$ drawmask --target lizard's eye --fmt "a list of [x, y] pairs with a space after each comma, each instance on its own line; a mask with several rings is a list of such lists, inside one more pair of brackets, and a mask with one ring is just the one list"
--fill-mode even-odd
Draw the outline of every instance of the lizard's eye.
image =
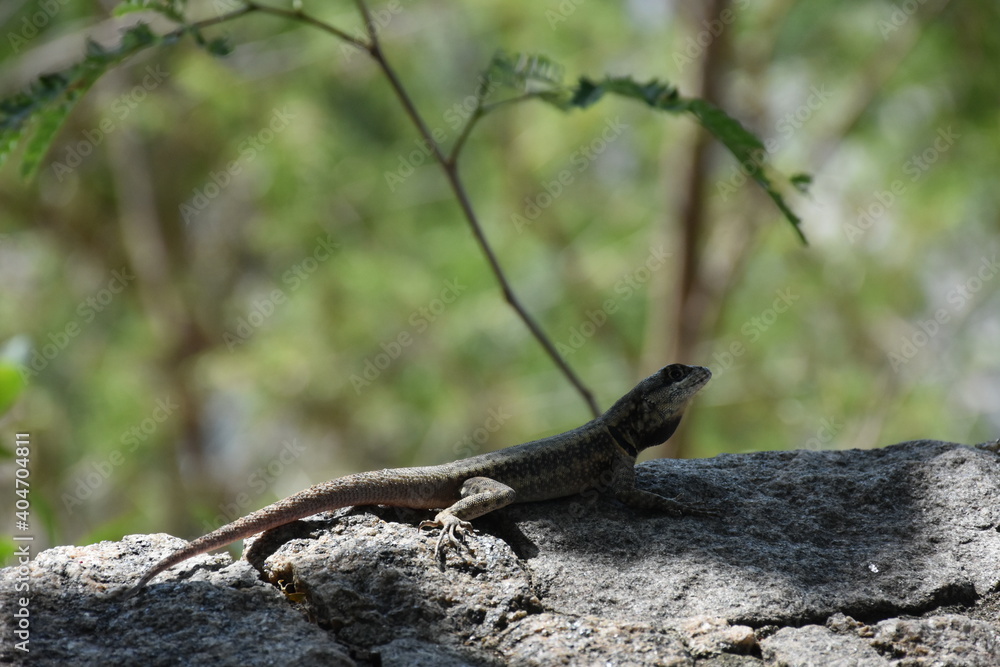
[[672, 381], [679, 381], [685, 378], [687, 374], [686, 370], [683, 366], [675, 364], [668, 367], [667, 374], [668, 379]]

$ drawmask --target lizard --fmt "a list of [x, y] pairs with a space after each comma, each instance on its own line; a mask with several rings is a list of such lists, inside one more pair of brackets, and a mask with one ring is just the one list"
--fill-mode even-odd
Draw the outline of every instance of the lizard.
[[156, 575], [194, 556], [229, 545], [238, 540], [325, 511], [350, 506], [380, 505], [440, 510], [433, 520], [421, 522], [420, 527], [441, 529], [434, 552], [439, 556], [445, 543], [458, 548], [472, 520], [511, 504], [556, 499], [598, 489], [632, 508], [665, 512], [673, 515], [694, 514], [711, 515], [715, 512], [694, 508], [654, 493], [636, 488], [634, 467], [639, 451], [664, 443], [676, 430], [688, 401], [711, 379], [711, 372], [705, 367], [670, 364], [643, 380], [600, 416], [579, 427], [563, 433], [436, 466], [387, 469], [354, 474], [320, 483], [242, 517], [183, 546], [146, 571], [132, 588], [124, 590], [123, 600], [142, 590]]

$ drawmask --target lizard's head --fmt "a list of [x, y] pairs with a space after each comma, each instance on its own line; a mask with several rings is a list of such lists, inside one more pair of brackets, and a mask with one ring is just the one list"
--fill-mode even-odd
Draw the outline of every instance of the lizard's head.
[[671, 364], [643, 380], [632, 390], [611, 407], [603, 418], [616, 439], [624, 449], [639, 451], [662, 443], [672, 435], [679, 423], [687, 403], [711, 378], [711, 372], [705, 367]]

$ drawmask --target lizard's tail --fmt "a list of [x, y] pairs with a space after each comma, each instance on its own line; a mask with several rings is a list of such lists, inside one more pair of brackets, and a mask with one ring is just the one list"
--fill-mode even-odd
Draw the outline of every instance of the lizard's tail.
[[126, 591], [119, 599], [124, 600], [136, 594], [152, 579], [165, 570], [192, 557], [227, 545], [250, 536], [321, 512], [349, 506], [378, 504], [403, 506], [415, 508], [432, 508], [445, 506], [457, 499], [457, 490], [442, 485], [440, 475], [434, 475], [428, 469], [411, 468], [395, 470], [385, 470], [355, 474], [316, 485], [241, 518], [191, 542], [162, 560], [143, 575], [133, 588]]

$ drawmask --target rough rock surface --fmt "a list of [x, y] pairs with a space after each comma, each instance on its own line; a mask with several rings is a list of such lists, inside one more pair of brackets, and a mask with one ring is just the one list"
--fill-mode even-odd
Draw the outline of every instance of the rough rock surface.
[[[20, 660], [39, 665], [159, 664], [164, 665], [606, 665], [1000, 665], [1000, 457], [994, 449], [920, 440], [877, 450], [768, 452], [683, 461], [653, 461], [639, 466], [640, 487], [722, 508], [719, 518], [677, 518], [637, 513], [595, 493], [549, 502], [512, 506], [476, 521], [470, 555], [449, 553], [443, 570], [432, 554], [433, 540], [416, 525], [430, 513], [382, 508], [345, 509], [279, 528], [248, 544], [245, 559], [232, 564], [227, 555], [207, 555], [187, 561], [157, 578], [142, 595], [121, 602], [108, 595], [182, 543], [166, 535], [129, 536], [118, 542], [47, 550], [25, 567], [0, 570], [0, 661]], [[17, 582], [30, 584], [30, 653], [16, 651]]]

